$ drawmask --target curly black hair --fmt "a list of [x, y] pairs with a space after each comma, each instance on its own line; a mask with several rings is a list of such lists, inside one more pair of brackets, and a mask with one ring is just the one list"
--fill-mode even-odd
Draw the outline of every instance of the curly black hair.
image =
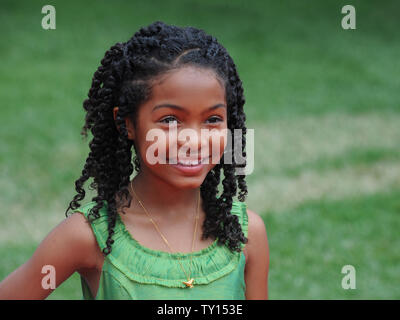
[[[245, 143], [246, 128], [245, 123], [246, 118], [243, 108], [245, 101], [242, 84], [234, 62], [226, 50], [213, 36], [206, 34], [203, 30], [192, 27], [179, 27], [157, 21], [140, 29], [125, 43], [118, 42], [107, 51], [92, 79], [92, 84], [83, 106], [86, 112], [85, 121], [81, 134], [87, 139], [87, 130], [91, 130], [93, 138], [89, 144], [90, 150], [80, 178], [75, 181], [76, 194], [65, 212], [66, 217], [70, 209], [74, 210], [80, 207], [79, 203], [85, 196], [84, 183], [93, 176], [93, 181], [88, 188], [97, 191], [97, 195], [91, 199], [98, 203], [90, 210], [89, 221], [99, 218], [99, 211], [107, 200], [108, 232], [107, 247], [103, 249], [103, 254], [108, 255], [112, 249], [114, 229], [119, 205], [115, 198], [128, 200], [128, 207], [131, 202], [131, 196], [128, 190], [131, 175], [134, 169], [140, 172], [140, 162], [137, 156], [132, 159], [132, 147], [138, 155], [134, 141], [129, 140], [124, 118], [128, 116], [135, 123], [138, 107], [150, 97], [152, 80], [166, 72], [187, 65], [213, 70], [216, 76], [224, 83], [228, 110], [228, 130], [241, 129], [241, 158], [246, 160]], [[200, 188], [206, 218], [202, 227], [203, 231], [202, 238], [218, 238], [218, 245], [228, 245], [230, 250], [241, 252], [240, 243], [247, 243], [248, 239], [244, 235], [237, 216], [231, 214], [233, 198], [236, 194], [238, 185], [240, 191], [237, 199], [243, 203], [247, 194], [245, 175], [236, 175], [235, 168], [244, 167], [246, 163], [236, 164], [233, 156], [231, 163], [226, 165], [223, 159], [208, 173]], [[221, 169], [224, 173], [222, 194], [217, 198]], [[112, 112], [115, 106], [119, 107], [115, 121]]]

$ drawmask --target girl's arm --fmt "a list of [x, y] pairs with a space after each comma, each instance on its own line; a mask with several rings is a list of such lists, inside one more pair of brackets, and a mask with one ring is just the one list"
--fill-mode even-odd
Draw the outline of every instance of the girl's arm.
[[246, 300], [268, 300], [268, 283], [269, 261], [269, 249], [266, 228], [263, 219], [257, 214], [247, 208], [248, 220], [248, 243], [246, 244], [246, 248], [248, 256], [245, 269], [246, 295]]
[[49, 269], [42, 273], [42, 268], [47, 265], [54, 267], [55, 283], [57, 287], [72, 275], [76, 271], [82, 268], [95, 268], [95, 253], [94, 249], [96, 245], [95, 239], [90, 227], [85, 217], [80, 213], [74, 213], [63, 221], [52, 230], [40, 244], [30, 259], [6, 277], [0, 284], [0, 300], [4, 299], [21, 300], [27, 299], [31, 300], [44, 299], [54, 291], [54, 289], [47, 289], [42, 286], [43, 277], [45, 284], [49, 283], [48, 279], [50, 274]]

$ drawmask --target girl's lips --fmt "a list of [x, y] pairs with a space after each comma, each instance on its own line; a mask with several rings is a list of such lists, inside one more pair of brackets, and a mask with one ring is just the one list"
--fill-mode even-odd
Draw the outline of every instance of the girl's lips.
[[184, 159], [181, 161], [177, 159], [172, 159], [168, 158], [167, 160], [167, 164], [174, 164], [176, 163], [172, 163], [172, 162], [176, 162], [177, 163], [175, 164], [179, 164], [179, 162], [184, 162], [182, 163], [190, 161], [196, 162], [200, 160], [200, 163], [204, 163], [208, 158], [209, 160], [209, 157], [206, 157], [202, 159], [198, 158], [194, 159]]

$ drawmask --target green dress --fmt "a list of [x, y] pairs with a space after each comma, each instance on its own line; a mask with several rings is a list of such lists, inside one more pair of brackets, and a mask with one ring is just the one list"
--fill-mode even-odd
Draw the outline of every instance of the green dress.
[[[245, 300], [245, 283], [244, 279], [245, 257], [243, 252], [233, 252], [225, 245], [218, 245], [216, 240], [208, 247], [192, 253], [173, 253], [155, 250], [142, 246], [129, 232], [118, 214], [113, 237], [114, 242], [111, 253], [105, 257], [96, 297], [94, 297], [85, 279], [80, 276], [84, 300], [97, 300], [110, 299], [125, 300], [129, 299], [140, 300], [177, 300], [181, 299], [194, 300], [200, 300], [204, 299], [215, 300], [221, 299], [228, 300]], [[101, 250], [105, 248], [108, 235], [106, 201], [104, 206], [99, 211], [99, 218], [91, 222], [91, 227]], [[233, 201], [231, 213], [238, 216], [244, 234], [247, 238], [248, 227], [247, 203], [237, 201]], [[191, 278], [194, 278], [193, 288], [188, 287], [182, 282], [187, 280], [177, 259], [179, 257], [186, 272], [190, 272]], [[87, 218], [90, 210], [97, 202], [90, 202], [74, 211], [81, 212]], [[192, 265], [190, 269], [190, 259], [192, 255]], [[242, 250], [245, 244], [241, 244]]]

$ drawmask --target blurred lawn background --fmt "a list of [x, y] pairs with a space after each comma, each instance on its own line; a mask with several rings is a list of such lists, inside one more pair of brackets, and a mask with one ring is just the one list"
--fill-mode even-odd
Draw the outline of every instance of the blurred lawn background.
[[[270, 256], [269, 297], [275, 299], [400, 299], [400, 121], [399, 88], [400, 82], [399, 1], [393, 1], [246, 1], [212, 0], [192, 1], [21, 1], [2, 0], [0, 8], [0, 87], [1, 107], [0, 130], [0, 281], [29, 259], [41, 241], [63, 219], [65, 210], [75, 193], [74, 182], [80, 175], [88, 152], [88, 143], [79, 136], [84, 117], [82, 102], [87, 96], [93, 74], [107, 50], [117, 42], [125, 42], [141, 27], [158, 20], [181, 26], [193, 25], [217, 37], [233, 57], [244, 85], [246, 100], [247, 127], [255, 130], [255, 172], [247, 178], [249, 190], [248, 207], [264, 217], [269, 239]], [[82, 299], [79, 277], [77, 272], [50, 295], [47, 299]], [[347, 4], [355, 5], [357, 30], [341, 29], [341, 8]], [[56, 30], [42, 30], [41, 7], [50, 3], [56, 7]], [[348, 263], [356, 268], [356, 290], [343, 290], [341, 268]], [[90, 201], [93, 194], [90, 190], [83, 202]]]

